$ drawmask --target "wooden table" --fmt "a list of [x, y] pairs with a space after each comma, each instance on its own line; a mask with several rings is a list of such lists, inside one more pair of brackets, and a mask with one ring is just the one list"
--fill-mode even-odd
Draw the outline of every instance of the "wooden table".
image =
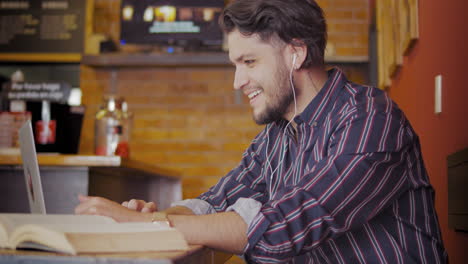
[[212, 250], [205, 247], [192, 245], [189, 250], [185, 251], [154, 252], [99, 254], [82, 254], [75, 256], [40, 251], [18, 250], [0, 250], [0, 264], [28, 263], [47, 264], [51, 263], [55, 264], [62, 263], [85, 264], [121, 264], [125, 263], [142, 264], [187, 264], [191, 263], [198, 264], [213, 264], [224, 263], [230, 256], [230, 255]]
[[[166, 209], [172, 202], [182, 199], [180, 175], [173, 171], [156, 166], [132, 160], [122, 159], [118, 156], [67, 155], [53, 154], [38, 154], [38, 158], [47, 213], [73, 214], [74, 209], [78, 203], [77, 194], [85, 194], [102, 196], [118, 202], [134, 198], [157, 202], [160, 209]], [[21, 158], [19, 155], [0, 155], [0, 199], [7, 203], [0, 203], [0, 212], [12, 212], [25, 213], [29, 212]]]

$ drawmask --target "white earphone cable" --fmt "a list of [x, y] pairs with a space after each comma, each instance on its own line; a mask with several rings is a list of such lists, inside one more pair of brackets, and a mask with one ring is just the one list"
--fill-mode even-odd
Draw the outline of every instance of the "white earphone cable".
[[[293, 93], [294, 105], [294, 114], [285, 127], [283, 132], [283, 136], [281, 140], [283, 141], [284, 138], [287, 130], [297, 113], [297, 104], [295, 90], [294, 84], [292, 78], [292, 74], [295, 66], [296, 58], [296, 54], [294, 54], [293, 61], [289, 76], [290, 85]], [[271, 164], [269, 160], [268, 152], [269, 138], [269, 129], [267, 132], [266, 159], [267, 166], [270, 168], [271, 173], [270, 177], [269, 192], [270, 200], [272, 196], [273, 174], [277, 171], [285, 156], [285, 152], [283, 149], [281, 157], [275, 169], [273, 171]]]

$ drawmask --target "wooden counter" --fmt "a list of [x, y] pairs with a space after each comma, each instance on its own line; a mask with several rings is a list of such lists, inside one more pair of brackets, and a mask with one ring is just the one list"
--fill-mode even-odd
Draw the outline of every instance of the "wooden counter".
[[[129, 159], [124, 159], [119, 156], [107, 156], [85, 155], [74, 155], [52, 154], [44, 154], [38, 153], [38, 160], [39, 166], [75, 166], [98, 167], [111, 167], [132, 169], [158, 175], [163, 175], [167, 177], [180, 178], [180, 174], [174, 171], [166, 169], [153, 165]], [[0, 154], [0, 166], [5, 165], [22, 165], [21, 155], [4, 155]]]
[[[121, 166], [122, 160], [119, 156], [102, 156], [80, 155], [72, 155], [50, 154], [42, 154], [38, 153], [38, 161], [40, 166], [86, 166], [90, 167], [95, 166]], [[22, 165], [21, 155], [0, 155], [0, 165]]]
[[59, 263], [65, 263], [94, 264], [99, 263], [104, 264], [123, 263], [146, 264], [177, 264], [182, 263], [187, 264], [192, 263], [197, 264], [201, 263], [212, 264], [224, 263], [231, 255], [211, 250], [205, 247], [195, 245], [191, 245], [188, 251], [147, 252], [129, 253], [85, 254], [81, 254], [74, 256], [50, 252], [19, 250], [0, 250], [0, 263], [6, 263], [10, 264], [19, 263], [34, 263], [38, 264]]
[[[182, 199], [182, 193], [179, 173], [153, 164], [148, 164], [133, 160], [123, 159], [118, 156], [68, 155], [54, 154], [43, 154], [39, 153], [38, 160], [42, 179], [47, 212], [54, 213], [73, 213], [74, 207], [78, 204], [77, 195], [82, 194], [101, 196], [119, 202], [134, 198], [157, 202], [160, 209], [169, 207], [170, 203]], [[26, 194], [21, 157], [17, 155], [8, 155], [0, 154], [0, 195], [0, 199], [8, 202], [0, 206], [0, 212], [29, 212], [29, 207]]]

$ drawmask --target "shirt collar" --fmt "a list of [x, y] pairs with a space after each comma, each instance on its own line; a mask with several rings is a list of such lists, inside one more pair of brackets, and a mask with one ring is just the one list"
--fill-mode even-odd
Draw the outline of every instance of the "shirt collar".
[[319, 92], [311, 101], [302, 113], [295, 117], [294, 120], [298, 125], [305, 122], [312, 126], [315, 126], [321, 123], [324, 117], [328, 114], [343, 88], [348, 81], [346, 77], [342, 71], [337, 68], [333, 68], [327, 72], [328, 74], [328, 79], [325, 84]]

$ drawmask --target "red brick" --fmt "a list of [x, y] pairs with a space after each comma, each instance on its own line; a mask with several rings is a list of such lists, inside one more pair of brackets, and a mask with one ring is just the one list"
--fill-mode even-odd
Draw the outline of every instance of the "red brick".
[[[219, 178], [220, 175], [221, 177], [221, 170], [217, 167], [206, 167], [199, 166], [195, 167], [185, 168], [182, 170], [184, 171], [184, 175], [191, 176], [203, 177], [203, 181], [206, 181], [206, 177], [211, 177], [215, 176]], [[203, 186], [210, 186], [205, 183]]]
[[131, 159], [133, 159], [148, 163], [149, 164], [154, 164], [160, 166], [160, 164], [164, 164], [164, 163], [168, 162], [168, 155], [164, 153], [151, 152], [147, 152], [136, 150], [134, 150], [130, 149], [130, 155]]
[[134, 129], [132, 133], [132, 137], [135, 138], [144, 138], [152, 140], [166, 139], [169, 138], [169, 132], [165, 130], [147, 129]]
[[368, 56], [368, 48], [366, 47], [336, 47], [336, 53], [337, 55], [348, 56]]
[[225, 75], [226, 71], [225, 73], [224, 69], [214, 68], [205, 68], [201, 69], [194, 69], [189, 72], [188, 76], [188, 80], [191, 81], [211, 82], [216, 81], [224, 81], [226, 76]]
[[242, 152], [246, 150], [250, 144], [250, 142], [245, 142], [247, 143], [227, 143], [223, 144], [223, 150], [228, 151], [242, 151]]
[[355, 19], [362, 20], [366, 22], [368, 21], [369, 17], [369, 12], [367, 8], [359, 10], [357, 10], [353, 11], [353, 18]]
[[182, 95], [193, 94], [205, 94], [205, 95], [209, 93], [209, 89], [207, 84], [205, 83], [185, 82], [179, 82], [175, 83], [172, 83], [168, 84], [168, 92], [174, 94]]
[[325, 15], [327, 19], [340, 20], [351, 20], [353, 17], [353, 11], [351, 10], [340, 10], [332, 9], [325, 13]]

